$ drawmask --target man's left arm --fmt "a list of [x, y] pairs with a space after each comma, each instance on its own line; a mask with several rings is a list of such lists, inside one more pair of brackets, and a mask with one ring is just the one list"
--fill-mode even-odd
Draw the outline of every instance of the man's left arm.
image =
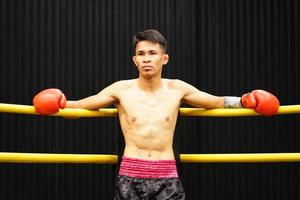
[[182, 81], [179, 81], [180, 88], [182, 89], [184, 93], [183, 97], [182, 102], [196, 107], [200, 107], [209, 109], [216, 108], [249, 108], [253, 109], [258, 113], [263, 114], [261, 115], [271, 116], [277, 113], [279, 108], [280, 103], [276, 96], [275, 96], [269, 92], [262, 90], [254, 90], [246, 94], [242, 95], [242, 97], [228, 96], [224, 96], [224, 97], [212, 95], [205, 92], [199, 90], [193, 86], [189, 84]]

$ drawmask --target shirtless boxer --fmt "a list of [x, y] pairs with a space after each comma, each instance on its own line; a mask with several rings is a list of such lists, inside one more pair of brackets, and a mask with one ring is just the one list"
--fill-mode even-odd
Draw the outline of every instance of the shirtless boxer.
[[207, 108], [233, 108], [242, 107], [255, 109], [259, 113], [265, 115], [270, 116], [276, 113], [279, 107], [279, 101], [274, 95], [262, 90], [255, 90], [240, 97], [224, 97], [216, 96], [200, 91], [191, 85], [181, 80], [167, 79], [161, 77], [163, 66], [168, 63], [169, 57], [166, 52], [167, 48], [167, 43], [163, 36], [156, 30], [147, 30], [137, 33], [134, 37], [134, 53], [133, 60], [139, 72], [139, 77], [136, 79], [119, 81], [112, 84], [101, 91], [97, 94], [77, 101], [67, 101], [63, 93], [57, 89], [48, 89], [43, 91], [36, 95], [33, 101], [36, 111], [42, 114], [47, 115], [52, 114], [59, 111], [59, 108], [80, 108], [93, 110], [113, 105], [117, 108], [121, 127], [125, 140], [125, 147], [123, 156], [116, 185], [115, 199], [185, 199], [185, 194], [180, 180], [177, 173], [173, 149], [172, 150], [174, 132], [180, 106], [183, 102], [196, 107]]

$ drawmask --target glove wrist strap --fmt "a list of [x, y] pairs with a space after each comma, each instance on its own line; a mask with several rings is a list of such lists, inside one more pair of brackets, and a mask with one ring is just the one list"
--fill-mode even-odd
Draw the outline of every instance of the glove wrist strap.
[[225, 96], [224, 99], [224, 108], [241, 108], [243, 107], [241, 101], [241, 97], [229, 96]]

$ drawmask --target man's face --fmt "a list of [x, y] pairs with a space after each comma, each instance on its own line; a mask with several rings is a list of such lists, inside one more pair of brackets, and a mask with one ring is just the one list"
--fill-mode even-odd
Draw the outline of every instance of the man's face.
[[165, 54], [164, 51], [158, 43], [154, 43], [147, 41], [142, 41], [137, 43], [135, 51], [135, 56], [133, 56], [133, 60], [141, 76], [148, 78], [155, 76], [161, 76], [161, 73], [163, 65], [167, 64], [168, 60], [168, 54]]

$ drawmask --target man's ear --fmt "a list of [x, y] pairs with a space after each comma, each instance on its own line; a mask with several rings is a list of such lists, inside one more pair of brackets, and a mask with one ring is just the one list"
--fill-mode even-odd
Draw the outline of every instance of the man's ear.
[[136, 57], [137, 56], [133, 56], [132, 58], [135, 65], [137, 66]]
[[164, 54], [163, 57], [163, 65], [166, 65], [168, 63], [169, 59], [169, 55], [168, 54]]

